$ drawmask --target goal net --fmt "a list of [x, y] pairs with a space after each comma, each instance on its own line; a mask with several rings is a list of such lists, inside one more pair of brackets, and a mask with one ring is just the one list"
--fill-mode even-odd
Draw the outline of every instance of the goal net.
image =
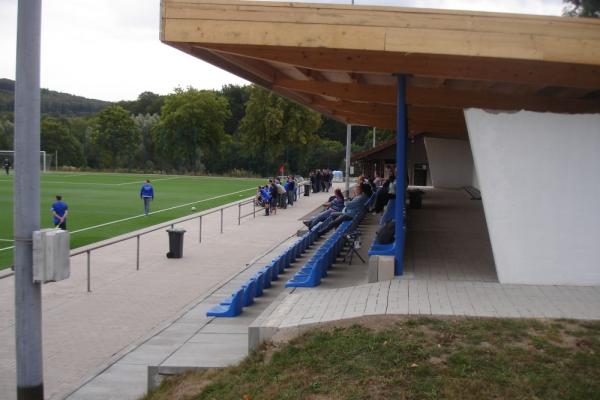
[[[40, 151], [40, 169], [43, 173], [49, 171], [52, 164], [53, 154], [47, 154], [46, 151]], [[11, 170], [14, 168], [14, 150], [0, 150], [0, 165], [4, 170], [5, 160], [7, 160]]]

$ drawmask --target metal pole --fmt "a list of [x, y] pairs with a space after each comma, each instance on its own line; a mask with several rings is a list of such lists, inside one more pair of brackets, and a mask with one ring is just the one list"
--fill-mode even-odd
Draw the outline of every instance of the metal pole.
[[223, 208], [221, 208], [220, 211], [221, 220], [220, 223], [220, 232], [222, 235], [223, 231]]
[[350, 186], [350, 168], [351, 146], [351, 124], [347, 124], [346, 147], [346, 159], [345, 172], [346, 176], [345, 189], [345, 196], [349, 198]]
[[201, 243], [202, 235], [202, 216], [200, 216], [199, 219], [199, 243]]
[[373, 147], [377, 146], [376, 145], [376, 127], [373, 127]]
[[91, 292], [91, 271], [90, 264], [91, 252], [89, 249], [87, 252], [87, 291], [90, 292]]
[[241, 203], [238, 203], [238, 225], [242, 224], [241, 223]]
[[33, 283], [33, 256], [32, 233], [40, 227], [40, 72], [41, 12], [41, 0], [18, 1], [18, 17], [15, 100], [14, 161], [15, 178], [14, 183], [14, 236], [15, 244], [14, 253], [15, 275], [15, 317], [17, 400], [44, 399], [42, 331], [41, 283]]
[[406, 139], [407, 135], [406, 128], [406, 77], [403, 75], [398, 75], [397, 80], [397, 124], [396, 133], [397, 137], [396, 144], [396, 182], [395, 235], [395, 275], [403, 275], [403, 261], [405, 237], [404, 224], [405, 190], [406, 162]]
[[257, 217], [256, 216], [256, 204], [254, 200], [253, 202], [253, 218]]
[[139, 270], [140, 260], [140, 235], [137, 235], [137, 249], [136, 266], [136, 270]]

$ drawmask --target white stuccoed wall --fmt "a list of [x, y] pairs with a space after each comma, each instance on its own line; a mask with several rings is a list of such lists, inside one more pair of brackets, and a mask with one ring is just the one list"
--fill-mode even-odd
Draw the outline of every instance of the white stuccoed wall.
[[600, 284], [600, 115], [569, 115], [527, 112], [509, 113], [494, 113], [469, 108], [465, 113], [474, 159], [483, 196], [483, 202], [499, 280], [503, 283], [595, 285]]
[[464, 140], [445, 139], [425, 137], [425, 145], [429, 164], [432, 183], [433, 187], [448, 188], [458, 188], [472, 185], [473, 179], [473, 159], [468, 141]]

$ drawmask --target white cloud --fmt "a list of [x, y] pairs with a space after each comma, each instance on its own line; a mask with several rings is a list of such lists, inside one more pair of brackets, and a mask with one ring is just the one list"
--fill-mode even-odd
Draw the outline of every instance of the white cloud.
[[[159, 0], [43, 0], [42, 25], [42, 65], [41, 82], [43, 87], [69, 93], [107, 100], [135, 99], [143, 90], [164, 94], [169, 93], [177, 86], [216, 89], [227, 83], [244, 83], [241, 79], [163, 44], [159, 40]], [[418, 7], [559, 15], [562, 9], [562, 0], [355, 0], [358, 5], [388, 5]], [[0, 77], [14, 79], [15, 71], [17, 0], [0, 0], [0, 64]], [[334, 0], [326, 2], [346, 4], [351, 2]]]

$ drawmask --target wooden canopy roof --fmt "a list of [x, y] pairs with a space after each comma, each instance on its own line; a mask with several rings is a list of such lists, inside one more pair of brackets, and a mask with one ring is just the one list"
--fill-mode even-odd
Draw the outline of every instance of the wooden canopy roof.
[[600, 113], [600, 20], [575, 18], [388, 7], [210, 0], [161, 0], [161, 38], [163, 42], [342, 122], [395, 130], [396, 100], [396, 74], [408, 74], [407, 107], [409, 136], [425, 133], [462, 137], [467, 134], [462, 109], [471, 107], [501, 110], [526, 110], [565, 113]]

